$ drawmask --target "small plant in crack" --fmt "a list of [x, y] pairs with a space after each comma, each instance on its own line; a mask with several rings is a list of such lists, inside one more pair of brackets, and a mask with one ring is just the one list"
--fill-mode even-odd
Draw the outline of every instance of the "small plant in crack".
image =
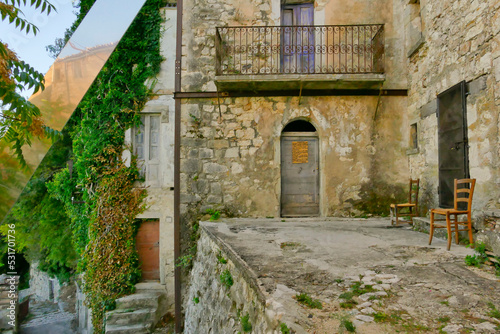
[[220, 276], [220, 280], [223, 286], [224, 286], [228, 289], [231, 288], [231, 287], [234, 283], [232, 276], [229, 270], [227, 268]]
[[312, 297], [305, 293], [302, 293], [295, 296], [295, 297], [298, 302], [307, 306], [311, 308], [320, 309], [324, 308], [323, 307], [321, 301], [312, 298]]

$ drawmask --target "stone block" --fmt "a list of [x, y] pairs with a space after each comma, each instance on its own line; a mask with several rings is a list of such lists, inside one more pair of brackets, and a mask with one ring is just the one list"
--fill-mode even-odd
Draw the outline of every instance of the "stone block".
[[210, 193], [214, 195], [222, 195], [222, 189], [220, 184], [218, 183], [211, 183], [210, 186]]
[[193, 159], [187, 159], [181, 161], [181, 171], [185, 173], [197, 173], [201, 171], [201, 163], [199, 160]]
[[201, 148], [199, 151], [199, 158], [202, 159], [206, 159], [213, 158], [214, 154], [212, 149], [205, 148]]
[[232, 148], [228, 148], [225, 153], [225, 157], [228, 158], [238, 158], [239, 156], [239, 147], [234, 147]]
[[227, 172], [228, 170], [228, 168], [226, 166], [219, 164], [211, 162], [209, 162], [204, 164], [203, 165], [203, 171], [208, 174], [213, 174]]
[[422, 119], [426, 117], [436, 113], [437, 111], [437, 99], [434, 99], [432, 100], [420, 108], [420, 116]]

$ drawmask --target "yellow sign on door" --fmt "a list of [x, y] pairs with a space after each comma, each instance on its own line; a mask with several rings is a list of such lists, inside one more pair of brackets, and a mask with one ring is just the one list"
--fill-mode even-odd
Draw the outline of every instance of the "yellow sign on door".
[[306, 141], [300, 141], [296, 142], [292, 142], [292, 163], [308, 163], [308, 142]]

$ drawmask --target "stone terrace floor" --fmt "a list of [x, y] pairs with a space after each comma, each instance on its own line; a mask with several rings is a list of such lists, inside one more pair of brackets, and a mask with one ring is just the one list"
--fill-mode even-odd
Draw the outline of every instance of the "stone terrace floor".
[[[453, 244], [450, 251], [446, 251], [446, 241], [434, 238], [432, 245], [428, 246], [428, 235], [414, 231], [409, 227], [391, 228], [389, 219], [337, 219], [333, 218], [297, 219], [223, 219], [216, 222], [203, 222], [202, 226], [225, 248], [233, 251], [257, 282], [284, 322], [297, 333], [348, 333], [349, 322], [356, 326], [356, 333], [500, 333], [500, 290], [500, 280], [490, 270], [467, 267], [463, 258], [474, 253], [471, 249]], [[297, 303], [295, 296], [300, 293], [305, 293], [322, 302], [323, 309], [312, 309]]]

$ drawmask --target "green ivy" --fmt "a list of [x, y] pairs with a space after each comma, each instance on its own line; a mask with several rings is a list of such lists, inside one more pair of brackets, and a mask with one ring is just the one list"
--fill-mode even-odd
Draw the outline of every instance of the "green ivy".
[[[162, 58], [160, 54], [160, 37], [162, 0], [148, 0], [112, 54], [78, 107], [73, 118], [75, 125], [69, 130], [72, 138], [73, 156], [73, 167], [72, 176], [67, 168], [60, 171], [47, 186], [53, 197], [63, 202], [66, 212], [71, 220], [71, 226], [75, 248], [81, 258], [77, 269], [84, 273], [84, 291], [87, 297], [87, 303], [92, 310], [95, 333], [103, 333], [104, 312], [112, 308], [116, 299], [133, 291], [135, 284], [140, 277], [134, 236], [136, 231], [135, 218], [144, 208], [145, 189], [133, 188], [139, 174], [134, 160], [129, 167], [121, 159], [125, 146], [125, 131], [141, 123], [138, 114], [151, 96], [151, 89], [144, 84], [159, 73]], [[93, 4], [93, 0], [81, 1], [81, 12], [85, 13]]]

